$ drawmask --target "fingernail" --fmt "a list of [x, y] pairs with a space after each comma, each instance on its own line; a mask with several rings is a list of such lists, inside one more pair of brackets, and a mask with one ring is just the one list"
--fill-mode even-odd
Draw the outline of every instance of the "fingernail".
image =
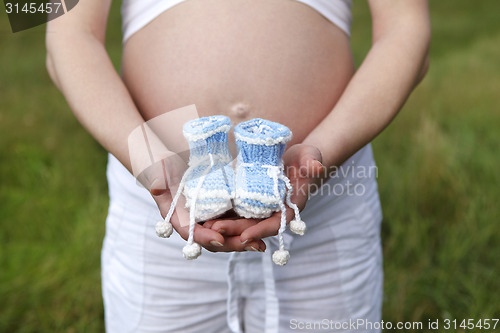
[[209, 242], [211, 243], [210, 244], [217, 247], [222, 247], [223, 245], [223, 244], [217, 241], [213, 240]]
[[224, 229], [219, 229], [218, 232], [222, 235], [226, 233], [226, 230]]
[[250, 241], [250, 239], [248, 239], [242, 242], [240, 243], [243, 245]]
[[258, 252], [258, 248], [257, 250], [256, 248], [252, 246], [248, 246], [244, 248], [246, 250], [244, 251], [249, 251]]
[[261, 249], [258, 249], [259, 252], [264, 253], [265, 251]]

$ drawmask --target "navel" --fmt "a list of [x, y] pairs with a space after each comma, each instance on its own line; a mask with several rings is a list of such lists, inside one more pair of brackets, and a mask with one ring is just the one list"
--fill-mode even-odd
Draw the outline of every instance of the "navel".
[[237, 103], [231, 107], [231, 115], [233, 116], [241, 119], [246, 118], [249, 116], [251, 110], [250, 105], [249, 105], [245, 103]]

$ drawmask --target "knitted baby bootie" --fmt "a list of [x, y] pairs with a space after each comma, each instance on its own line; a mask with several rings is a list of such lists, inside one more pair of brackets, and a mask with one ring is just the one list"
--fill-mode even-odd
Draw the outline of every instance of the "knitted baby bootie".
[[231, 165], [232, 158], [228, 146], [228, 133], [231, 127], [230, 119], [225, 116], [210, 116], [190, 121], [184, 125], [183, 132], [190, 146], [190, 155], [189, 166], [191, 171], [187, 176], [184, 191], [186, 199], [186, 207], [193, 211], [196, 222], [204, 221], [221, 215], [232, 208], [232, 200], [234, 196], [234, 172]]
[[279, 211], [285, 194], [285, 183], [277, 177], [282, 173], [282, 156], [286, 148], [286, 144], [292, 137], [291, 131], [283, 125], [262, 119], [252, 119], [252, 120], [238, 124], [234, 130], [238, 152], [236, 171], [236, 182], [235, 211], [241, 216], [248, 218], [267, 218], [274, 212]]
[[286, 209], [284, 201], [294, 210], [295, 218], [290, 225], [292, 231], [303, 236], [305, 229], [305, 223], [301, 220], [298, 207], [291, 202], [292, 187], [289, 180], [284, 174], [282, 157], [286, 147], [286, 143], [291, 139], [292, 133], [286, 126], [263, 119], [253, 119], [246, 122], [238, 124], [234, 130], [238, 152], [236, 171], [234, 209], [239, 215], [248, 218], [267, 218], [274, 212], [281, 211], [281, 224], [278, 233], [280, 248], [273, 255], [273, 261], [279, 265], [285, 265], [289, 258], [289, 253], [284, 248], [282, 235], [286, 227]]
[[188, 244], [182, 249], [185, 259], [196, 259], [201, 253], [201, 247], [193, 241], [193, 236], [195, 223], [218, 217], [232, 208], [232, 200], [234, 196], [234, 172], [231, 166], [232, 157], [229, 151], [227, 135], [231, 127], [230, 119], [225, 116], [211, 116], [193, 120], [186, 123], [183, 128], [183, 133], [189, 144], [190, 149], [189, 166], [183, 176], [176, 194], [173, 199], [170, 209], [164, 221], [157, 223], [157, 234], [161, 237], [170, 236], [171, 232], [171, 227], [169, 222], [180, 194], [182, 192], [186, 199], [186, 206], [189, 210], [190, 219]]

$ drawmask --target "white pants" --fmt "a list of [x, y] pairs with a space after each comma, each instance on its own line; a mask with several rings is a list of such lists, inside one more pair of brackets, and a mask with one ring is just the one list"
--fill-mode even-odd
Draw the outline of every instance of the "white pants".
[[[270, 256], [277, 247], [276, 237], [266, 238], [267, 253], [252, 252], [236, 253], [211, 253], [205, 250], [197, 260], [187, 261], [182, 257], [182, 248], [186, 243], [175, 232], [168, 240], [156, 237], [154, 225], [161, 219], [158, 209], [147, 191], [138, 185], [135, 180], [112, 155], [109, 160], [108, 173], [110, 205], [102, 254], [102, 285], [107, 333], [141, 332], [249, 332], [288, 332], [292, 331], [351, 332], [379, 332], [359, 325], [354, 330], [351, 323], [359, 319], [371, 324], [380, 322], [383, 280], [380, 235], [381, 214], [371, 149], [368, 144], [343, 165], [343, 169], [325, 185], [319, 193], [311, 198], [301, 216], [309, 227], [305, 236], [297, 236], [288, 232], [284, 234], [286, 247], [290, 250], [291, 258], [285, 267], [273, 265]], [[362, 174], [363, 170], [372, 170], [371, 174]]]

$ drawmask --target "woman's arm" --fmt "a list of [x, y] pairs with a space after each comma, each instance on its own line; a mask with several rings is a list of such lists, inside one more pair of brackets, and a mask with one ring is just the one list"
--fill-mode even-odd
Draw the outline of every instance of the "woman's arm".
[[[339, 166], [352, 155], [379, 134], [394, 118], [414, 88], [426, 73], [428, 65], [428, 51], [430, 40], [430, 23], [427, 0], [369, 0], [373, 26], [373, 41], [370, 51], [331, 112], [306, 138], [303, 143], [292, 146], [285, 152], [283, 159], [291, 182], [294, 187], [292, 201], [302, 209], [306, 203], [312, 183], [319, 184], [324, 176], [331, 172], [324, 172], [322, 164], [327, 168]], [[224, 229], [234, 234], [241, 233], [240, 241], [253, 240], [276, 235], [280, 225], [280, 213], [260, 222], [242, 219], [234, 224], [223, 220], [206, 225], [214, 230]], [[288, 220], [293, 219], [293, 211], [287, 210]], [[299, 174], [298, 170], [308, 170]]]
[[369, 0], [372, 15], [373, 27], [373, 42], [370, 51], [332, 111], [308, 136], [302, 143], [317, 147], [322, 155], [323, 163], [326, 167], [339, 166], [348, 158], [378, 135], [394, 118], [413, 89], [424, 76], [428, 66], [428, 51], [430, 40], [430, 23], [427, 0], [407, 0], [403, 1], [385, 0]]
[[101, 145], [119, 159], [121, 163], [131, 171], [131, 163], [128, 151], [128, 135], [144, 122], [124, 84], [113, 66], [104, 46], [107, 19], [110, 7], [111, 0], [87, 0], [81, 2], [72, 10], [66, 14], [48, 23], [46, 36], [47, 56], [47, 68], [51, 78], [64, 95], [75, 115], [81, 123]]
[[[106, 26], [111, 0], [87, 0], [81, 2], [68, 13], [48, 23], [46, 36], [47, 54], [47, 67], [51, 78], [64, 95], [76, 117], [93, 137], [107, 150], [116, 157], [131, 172], [134, 157], [129, 155], [128, 139], [132, 132], [144, 124], [144, 120], [134, 103], [126, 87], [110, 61], [104, 45]], [[163, 216], [167, 213], [172, 199], [172, 195], [176, 190], [175, 185], [168, 184], [170, 179], [180, 180], [182, 167], [172, 167], [183, 163], [175, 155], [149, 167], [146, 172], [149, 176], [143, 184], [150, 190]], [[210, 251], [219, 247], [214, 244], [225, 242], [223, 236], [215, 231], [197, 226], [195, 230], [195, 241]], [[188, 236], [188, 227], [181, 224], [176, 213], [171, 221], [175, 229], [185, 240]], [[227, 245], [223, 250], [242, 250], [244, 246], [236, 240], [232, 240], [233, 246]], [[264, 246], [262, 242], [252, 242], [253, 246]], [[182, 209], [181, 205], [177, 205], [178, 213]], [[164, 179], [166, 173], [168, 179]]]

